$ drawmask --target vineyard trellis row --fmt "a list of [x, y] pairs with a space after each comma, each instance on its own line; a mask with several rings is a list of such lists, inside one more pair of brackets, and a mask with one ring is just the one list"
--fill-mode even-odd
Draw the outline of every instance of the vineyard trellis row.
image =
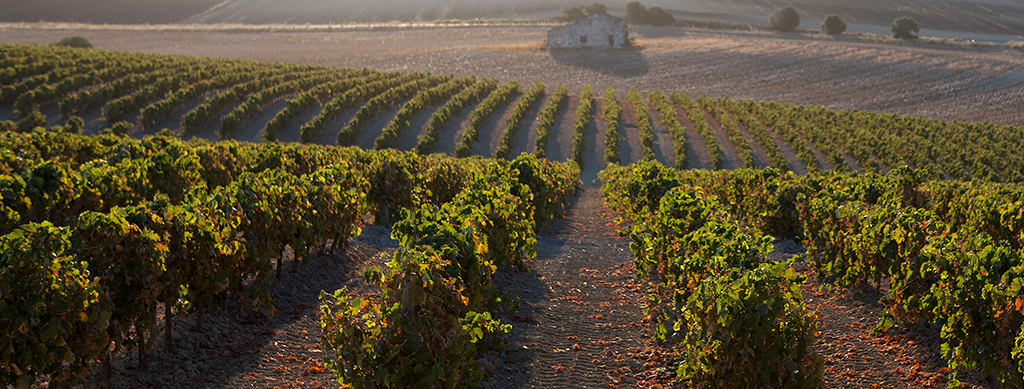
[[549, 98], [543, 110], [537, 120], [538, 124], [537, 136], [535, 142], [535, 148], [534, 155], [540, 158], [546, 158], [546, 151], [548, 143], [548, 138], [551, 128], [555, 123], [556, 117], [560, 112], [568, 97], [568, 87], [564, 84], [560, 84]]
[[[362, 215], [369, 213], [384, 221], [390, 213], [433, 207], [450, 208], [476, 236], [467, 247], [475, 262], [481, 248], [492, 248], [485, 260], [522, 266], [521, 257], [531, 255], [534, 226], [559, 214], [578, 184], [579, 169], [573, 164], [560, 164], [526, 155], [505, 162], [475, 158], [452, 160], [442, 156], [305, 145], [186, 142], [165, 135], [138, 140], [111, 135], [88, 137], [58, 132], [17, 133], [5, 132], [0, 134], [3, 149], [34, 158], [3, 165], [0, 189], [5, 195], [0, 212], [0, 281], [17, 276], [18, 282], [0, 282], [0, 310], [14, 321], [3, 321], [4, 334], [19, 334], [16, 344], [0, 353], [5, 383], [24, 381], [42, 373], [71, 384], [94, 362], [109, 364], [112, 354], [125, 347], [138, 347], [141, 359], [157, 340], [156, 305], [165, 306], [164, 342], [169, 348], [172, 318], [177, 314], [210, 309], [231, 298], [251, 308], [274, 311], [268, 288], [271, 281], [281, 276], [283, 253], [291, 249], [297, 262], [317, 251], [335, 250], [359, 233]], [[464, 311], [455, 319], [474, 318], [487, 328], [506, 328], [490, 317], [495, 308], [491, 292], [479, 295], [489, 284], [488, 273], [474, 279], [464, 275], [473, 316]], [[460, 347], [472, 347], [480, 338], [465, 337]], [[412, 378], [420, 372], [402, 372]]]
[[[449, 76], [265, 63], [247, 61], [5, 44], [0, 79], [0, 105], [11, 106], [13, 114], [0, 122], [0, 129], [26, 132], [55, 122], [42, 112], [59, 111], [63, 131], [111, 129], [117, 133], [131, 133], [137, 129], [154, 131], [164, 125], [176, 126], [188, 136], [214, 129], [223, 140], [237, 136], [243, 128], [263, 125], [252, 119], [280, 100], [265, 127], [254, 129], [269, 141], [277, 140], [296, 118], [319, 108], [308, 122], [299, 125], [299, 139], [305, 143], [321, 142], [332, 121], [349, 108], [360, 107], [336, 135], [340, 145], [353, 144], [365, 125], [381, 111], [406, 99], [406, 106], [382, 128], [379, 147], [395, 147], [394, 140], [414, 109], [429, 109], [413, 97], [431, 95], [431, 105], [440, 104], [421, 133], [415, 149], [422, 154], [435, 151], [442, 125], [465, 108], [472, 108], [469, 121], [456, 142], [454, 156], [469, 156], [481, 131], [499, 131], [482, 127], [502, 120], [491, 120], [496, 109], [523, 88], [513, 80], [498, 88], [496, 80], [485, 80], [457, 89]], [[811, 172], [830, 170], [882, 173], [906, 165], [922, 170], [928, 177], [995, 182], [1024, 182], [1024, 156], [1017, 152], [1024, 135], [1019, 127], [843, 110], [839, 111], [771, 102], [738, 101], [651, 92], [647, 101], [657, 110], [672, 136], [675, 168], [690, 167], [689, 154], [695, 145], [688, 144], [685, 133], [692, 127], [709, 151], [712, 170], [723, 167], [723, 148], [735, 149], [743, 167], [765, 165], [785, 171], [802, 166]], [[623, 137], [612, 101], [604, 97], [602, 115], [607, 127], [604, 162], [627, 163], [635, 161], [619, 161], [617, 137]], [[539, 142], [545, 142], [556, 117], [570, 114], [543, 109], [535, 118], [525, 117], [517, 106], [503, 123], [537, 120]], [[578, 138], [576, 122], [570, 159], [582, 164], [583, 138]], [[645, 108], [640, 99], [627, 92], [632, 108]], [[753, 140], [768, 161], [756, 161]], [[717, 143], [716, 126], [725, 132], [724, 144]], [[644, 120], [638, 117], [639, 133], [648, 133]], [[508, 148], [500, 133], [498, 153]], [[431, 88], [447, 83], [450, 87], [430, 93]], [[581, 102], [591, 102], [586, 93], [580, 90]], [[783, 154], [795, 152], [795, 159]], [[178, 124], [171, 120], [181, 114]]]
[[[894, 322], [922, 320], [939, 325], [943, 357], [953, 372], [951, 382], [955, 383], [957, 368], [975, 369], [997, 383], [1020, 386], [1024, 381], [1024, 281], [1024, 190], [1019, 185], [928, 180], [930, 172], [902, 167], [884, 175], [831, 172], [798, 176], [773, 170], [739, 170], [726, 172], [676, 171], [648, 161], [625, 167], [612, 167], [601, 173], [607, 202], [634, 222], [631, 247], [636, 255], [638, 272], [650, 271], [661, 278], [649, 309], [685, 309], [678, 304], [684, 300], [686, 312], [693, 312], [691, 287], [682, 282], [697, 269], [718, 266], [713, 262], [731, 256], [730, 245], [745, 241], [722, 225], [737, 224], [752, 232], [782, 238], [796, 237], [805, 240], [809, 254], [806, 260], [818, 276], [835, 279], [837, 286], [848, 286], [858, 282], [892, 285], [879, 302], [887, 307], [874, 331], [885, 332]], [[694, 256], [686, 245], [712, 238], [691, 235], [709, 220], [721, 220], [714, 234], [729, 243], [712, 243], [714, 256]], [[740, 262], [756, 267], [764, 253], [740, 250]], [[690, 320], [694, 317], [661, 313], [666, 327], [675, 319], [678, 327], [697, 326], [700, 322], [678, 324], [680, 316]], [[680, 366], [679, 376], [690, 377], [701, 366]], [[780, 355], [760, 348], [753, 355]], [[718, 358], [727, 363], [751, 363]], [[766, 242], [749, 247], [768, 247]], [[813, 327], [797, 327], [806, 332]], [[787, 321], [787, 327], [800, 321]]]

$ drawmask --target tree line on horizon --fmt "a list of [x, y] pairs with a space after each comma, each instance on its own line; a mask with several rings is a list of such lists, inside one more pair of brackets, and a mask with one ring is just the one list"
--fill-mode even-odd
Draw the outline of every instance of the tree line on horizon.
[[[793, 7], [788, 5], [778, 9], [769, 15], [769, 27], [774, 30], [782, 32], [790, 32], [795, 30], [800, 24], [800, 16], [797, 10]], [[920, 29], [917, 23], [912, 17], [901, 16], [893, 20], [890, 30], [894, 39], [917, 39], [915, 33], [919, 33]], [[839, 15], [835, 14], [830, 14], [824, 18], [821, 27], [822, 32], [829, 35], [840, 35], [846, 31], [847, 25]]]
[[[660, 26], [674, 25], [676, 21], [671, 13], [658, 6], [648, 7], [638, 1], [634, 1], [627, 4], [625, 18], [630, 23]], [[778, 9], [769, 15], [769, 28], [776, 31], [785, 32], [794, 31], [800, 24], [800, 13], [793, 7], [788, 5]], [[574, 6], [562, 9], [562, 16], [554, 18], [558, 21], [571, 22], [579, 18], [594, 14], [607, 14], [607, 8], [605, 4], [595, 2], [586, 6]], [[902, 16], [893, 20], [890, 30], [895, 39], [916, 39], [920, 29], [916, 21], [910, 17]], [[839, 35], [845, 33], [848, 25], [838, 14], [829, 14], [823, 20], [821, 26], [822, 32], [828, 35]]]

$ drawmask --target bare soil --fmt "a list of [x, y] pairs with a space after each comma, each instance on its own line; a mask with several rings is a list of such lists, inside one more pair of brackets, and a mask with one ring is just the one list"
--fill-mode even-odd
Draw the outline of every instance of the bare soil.
[[591, 107], [591, 115], [586, 127], [586, 131], [583, 142], [583, 164], [580, 175], [580, 179], [584, 186], [600, 186], [600, 181], [597, 174], [605, 168], [605, 146], [604, 141], [607, 131], [607, 127], [602, 128], [597, 124], [604, 121], [601, 115], [601, 101], [595, 98]]
[[640, 300], [644, 290], [633, 276], [632, 255], [628, 247], [628, 239], [617, 236], [598, 188], [585, 188], [574, 201], [565, 218], [551, 223], [538, 236], [538, 256], [528, 264], [530, 272], [503, 272], [495, 276], [495, 283], [504, 294], [520, 297], [521, 308], [510, 336], [510, 350], [485, 356], [494, 363], [497, 371], [486, 380], [484, 388], [544, 388], [634, 386], [633, 370], [640, 368], [628, 354], [630, 350], [643, 346]]
[[779, 148], [779, 151], [787, 162], [790, 170], [799, 175], [807, 174], [808, 170], [804, 163], [798, 158], [794, 149], [777, 133], [772, 129], [761, 122], [757, 119], [757, 123], [765, 128], [774, 139]]
[[652, 105], [648, 103], [647, 107], [653, 131], [654, 144], [655, 148], [655, 154], [664, 165], [674, 167], [676, 162], [676, 158], [674, 152], [674, 142], [667, 125], [664, 124], [664, 119], [659, 111]]
[[829, 161], [827, 156], [819, 150], [815, 144], [809, 139], [801, 133], [799, 133], [798, 136], [801, 141], [810, 149], [816, 160], [820, 169], [826, 171], [834, 169]]
[[417, 144], [419, 136], [424, 134], [426, 127], [429, 123], [433, 115], [444, 103], [439, 103], [426, 106], [422, 111], [413, 116], [410, 120], [410, 126], [401, 133], [395, 143], [395, 148], [402, 150], [413, 150]]
[[[198, 24], [240, 23], [255, 24], [361, 24], [391, 22], [422, 23], [429, 21], [475, 23], [480, 19], [510, 23], [535, 23], [559, 16], [564, 8], [582, 4], [563, 0], [509, 0], [498, 2], [481, 2], [473, 0], [426, 0], [413, 3], [402, 0], [380, 0], [372, 2], [358, 2], [323, 0], [292, 0], [284, 3], [274, 0], [157, 0], [143, 2], [125, 0], [49, 0], [6, 4], [0, 11], [0, 21], [20, 22], [55, 21], [60, 22], [157, 24], [161, 23]], [[1024, 5], [1013, 0], [678, 0], [659, 5], [674, 15], [680, 24], [743, 28], [760, 28], [767, 24], [769, 13], [786, 5], [794, 6], [802, 16], [801, 28], [816, 30], [827, 14], [840, 14], [852, 32], [885, 32], [896, 16], [911, 16], [919, 22], [923, 30], [938, 33], [958, 31], [971, 34], [968, 39], [1006, 35], [1021, 35], [1024, 30]], [[603, 0], [612, 15], [622, 16], [629, 0]]]
[[569, 95], [566, 100], [566, 108], [561, 115], [556, 116], [555, 124], [549, 129], [548, 144], [546, 150], [547, 159], [555, 161], [565, 161], [572, 158], [572, 146], [573, 134], [577, 111], [580, 103], [580, 99], [578, 95]]
[[[537, 119], [541, 111], [547, 103], [547, 101], [550, 97], [550, 92], [537, 99], [528, 109], [518, 125], [510, 149], [509, 157], [514, 158], [522, 153], [533, 153], [539, 125]], [[547, 88], [551, 91], [554, 89]]]
[[472, 154], [487, 157], [493, 157], [495, 151], [501, 140], [507, 124], [508, 115], [514, 110], [516, 104], [523, 95], [522, 93], [518, 93], [509, 96], [504, 102], [500, 103], [490, 117], [482, 123], [477, 140], [472, 147]]
[[[682, 19], [712, 20], [743, 24], [766, 25], [770, 12], [787, 5], [795, 6], [803, 16], [802, 27], [816, 29], [825, 15], [839, 13], [854, 30], [863, 29], [862, 25], [887, 27], [896, 16], [904, 15], [913, 17], [921, 23], [922, 28], [997, 34], [1019, 34], [1024, 28], [1024, 7], [1010, 0], [947, 0], [939, 1], [917, 0], [718, 0], [680, 0], [659, 5]], [[184, 20], [185, 23], [315, 23], [413, 21], [455, 18], [467, 19], [480, 18], [548, 18], [560, 15], [563, 7], [583, 4], [564, 1], [516, 0], [483, 3], [469, 0], [441, 0], [421, 1], [413, 4], [399, 0], [380, 0], [374, 3], [340, 2], [325, 0], [296, 0], [285, 4], [272, 0], [228, 0], [220, 6]], [[618, 16], [622, 15], [629, 0], [604, 0], [610, 12]]]
[[[808, 281], [801, 288], [809, 308], [817, 310], [820, 314], [819, 333], [813, 349], [824, 357], [825, 365], [825, 388], [863, 388], [870, 387], [901, 388], [940, 388], [946, 386], [952, 372], [941, 358], [939, 331], [936, 327], [923, 323], [899, 323], [881, 335], [871, 334], [884, 308], [878, 302], [885, 294], [885, 290], [871, 285], [859, 285], [849, 288], [821, 288], [829, 284], [823, 280], [816, 279], [807, 268]], [[956, 374], [964, 388], [978, 388], [989, 387], [976, 371], [961, 371]]]
[[616, 97], [620, 106], [620, 124], [619, 133], [624, 139], [620, 140], [619, 144], [621, 165], [626, 165], [640, 161], [644, 158], [644, 151], [639, 136], [639, 129], [637, 125], [632, 105], [628, 99], [621, 95]]

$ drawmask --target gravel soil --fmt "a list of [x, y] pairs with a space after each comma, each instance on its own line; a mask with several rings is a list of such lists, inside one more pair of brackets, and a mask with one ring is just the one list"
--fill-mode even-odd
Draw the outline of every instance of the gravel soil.
[[538, 256], [528, 264], [530, 272], [501, 272], [495, 276], [496, 284], [504, 294], [519, 297], [522, 309], [512, 319], [514, 326], [510, 338], [510, 350], [487, 355], [497, 369], [485, 383], [485, 387], [500, 388], [604, 387], [620, 385], [627, 388], [635, 385], [634, 373], [642, 366], [630, 356], [630, 351], [640, 349], [644, 343], [641, 303], [644, 288], [635, 278], [627, 239], [617, 235], [597, 187], [585, 187], [575, 200], [564, 219], [553, 221], [538, 236]]

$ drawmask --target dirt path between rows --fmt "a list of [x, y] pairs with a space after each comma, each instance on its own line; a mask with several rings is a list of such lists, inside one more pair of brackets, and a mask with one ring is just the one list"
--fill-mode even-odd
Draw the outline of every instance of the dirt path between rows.
[[634, 387], [633, 377], [641, 365], [628, 355], [643, 346], [644, 338], [640, 301], [644, 289], [634, 277], [633, 256], [628, 247], [628, 239], [618, 236], [598, 187], [585, 187], [570, 207], [565, 218], [551, 222], [538, 236], [537, 257], [529, 263], [530, 272], [500, 271], [495, 277], [495, 283], [505, 296], [519, 296], [522, 309], [514, 316], [509, 351], [492, 352], [485, 357], [495, 365], [495, 371], [484, 383], [483, 388], [575, 388], [619, 386]]

